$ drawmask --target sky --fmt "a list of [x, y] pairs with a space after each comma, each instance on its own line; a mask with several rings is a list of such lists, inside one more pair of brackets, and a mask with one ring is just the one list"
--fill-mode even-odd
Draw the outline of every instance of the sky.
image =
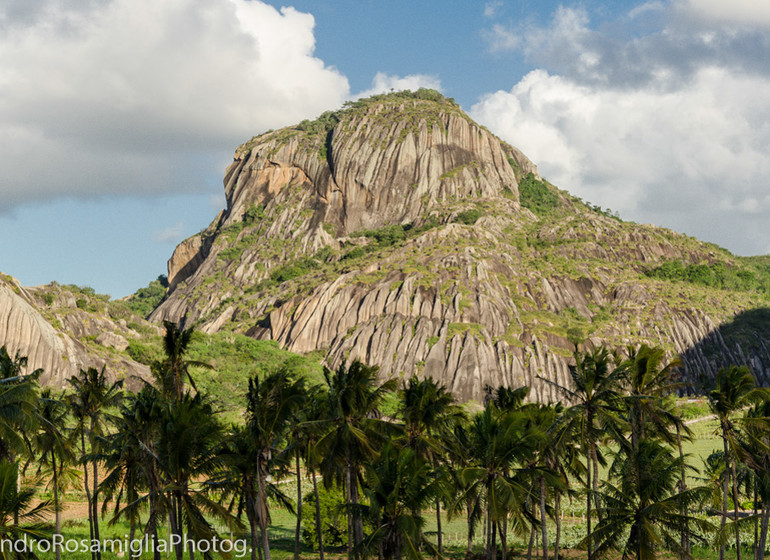
[[431, 87], [456, 100], [473, 118], [525, 153], [549, 181], [628, 220], [667, 227], [718, 244], [739, 255], [770, 254], [770, 8], [770, 0], [521, 1], [303, 0], [281, 2], [236, 0], [2, 0], [0, 16], [0, 272], [17, 277], [24, 286], [56, 282], [86, 285], [116, 298], [128, 295], [166, 272], [166, 263], [177, 243], [206, 227], [225, 206], [222, 178], [237, 146], [258, 133], [312, 118], [351, 99], [386, 91]]

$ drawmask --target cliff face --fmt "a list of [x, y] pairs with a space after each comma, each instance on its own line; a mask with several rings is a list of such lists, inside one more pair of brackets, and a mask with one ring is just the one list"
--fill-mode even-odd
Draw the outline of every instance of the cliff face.
[[[451, 101], [396, 94], [362, 101], [315, 121], [261, 135], [239, 147], [225, 177], [227, 207], [206, 230], [180, 244], [169, 262], [170, 294], [150, 318], [196, 323], [206, 333], [226, 329], [275, 340], [293, 352], [323, 351], [330, 366], [355, 357], [380, 366], [383, 375], [416, 374], [436, 376], [463, 398], [480, 398], [484, 385], [532, 385], [534, 397], [546, 400], [557, 397], [539, 376], [568, 383], [568, 365], [574, 340], [618, 346], [642, 342], [662, 344], [673, 353], [684, 353], [689, 371], [711, 373], [729, 356], [741, 355], [736, 348], [739, 337], [720, 337], [719, 325], [739, 312], [764, 306], [765, 296], [753, 290], [713, 290], [700, 286], [652, 279], [647, 272], [669, 261], [687, 264], [714, 263], [734, 269], [749, 266], [720, 249], [665, 230], [623, 222], [588, 206], [540, 180], [534, 165], [523, 155], [471, 121]], [[743, 355], [752, 354], [756, 373], [767, 382], [770, 360], [742, 347]]]
[[115, 350], [124, 350], [128, 345], [127, 338], [138, 337], [137, 333], [102, 313], [91, 313], [78, 307], [78, 302], [84, 307], [91, 305], [88, 295], [78, 296], [65, 288], [55, 285], [25, 289], [12, 277], [0, 274], [0, 345], [6, 346], [10, 356], [15, 356], [16, 352], [28, 358], [28, 373], [41, 367], [44, 371], [40, 379], [42, 385], [65, 387], [69, 378], [78, 373], [80, 369], [107, 367], [108, 375], [113, 379], [126, 379], [126, 383], [133, 387], [139, 383], [138, 378], [150, 379], [149, 368], [119, 355]]

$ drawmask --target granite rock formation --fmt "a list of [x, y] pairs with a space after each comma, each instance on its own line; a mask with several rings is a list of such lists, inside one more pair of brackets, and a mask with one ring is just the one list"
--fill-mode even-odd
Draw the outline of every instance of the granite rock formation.
[[648, 273], [668, 262], [707, 266], [716, 263], [730, 270], [755, 266], [719, 248], [664, 229], [624, 222], [549, 185], [525, 156], [472, 121], [450, 100], [423, 95], [394, 94], [363, 100], [313, 121], [258, 136], [238, 148], [224, 178], [227, 206], [207, 229], [180, 244], [169, 262], [170, 293], [149, 318], [176, 321], [210, 332], [230, 330], [276, 341], [294, 352], [321, 351], [331, 367], [355, 357], [379, 366], [384, 376], [416, 373], [440, 379], [462, 398], [480, 398], [485, 385], [532, 385], [532, 396], [545, 401], [557, 397], [541, 377], [568, 384], [568, 365], [576, 341], [587, 347], [603, 343], [619, 348], [644, 342], [663, 345], [672, 354], [684, 354], [688, 375], [711, 374], [729, 358], [749, 355], [760, 380], [769, 381], [770, 355], [755, 351], [770, 341], [770, 332], [722, 337], [719, 327], [738, 313], [765, 306], [766, 296], [755, 290], [714, 290], [701, 285], [657, 279]]

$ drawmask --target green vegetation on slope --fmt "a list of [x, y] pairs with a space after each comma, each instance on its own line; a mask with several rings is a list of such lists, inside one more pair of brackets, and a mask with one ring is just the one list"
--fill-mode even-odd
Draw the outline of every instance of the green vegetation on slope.
[[[249, 377], [256, 375], [262, 376], [277, 371], [282, 367], [287, 366], [294, 372], [314, 382], [319, 382], [322, 378], [322, 368], [319, 363], [319, 356], [303, 356], [281, 349], [275, 341], [256, 340], [242, 334], [224, 333], [206, 334], [195, 331], [189, 347], [189, 359], [211, 365], [214, 369], [196, 368], [195, 375], [199, 388], [204, 390], [214, 398], [225, 411], [229, 411], [228, 418], [235, 420], [241, 416], [243, 409], [242, 397], [246, 391]], [[127, 352], [130, 357], [138, 362], [148, 365], [163, 359], [163, 347], [162, 338], [158, 335], [151, 335], [139, 340], [130, 340]]]
[[694, 263], [686, 264], [680, 260], [669, 260], [658, 266], [648, 269], [645, 273], [648, 277], [670, 281], [680, 281], [717, 289], [743, 291], [753, 291], [763, 293], [770, 293], [770, 269], [760, 261], [749, 259], [738, 260], [737, 265], [731, 266], [722, 261]]
[[165, 275], [160, 275], [157, 279], [150, 282], [147, 287], [141, 288], [128, 298], [124, 303], [132, 312], [141, 317], [147, 318], [150, 314], [161, 302], [165, 296], [168, 286], [168, 281]]
[[518, 187], [520, 200], [521, 205], [539, 216], [549, 215], [561, 206], [560, 196], [543, 181], [537, 179], [532, 173], [528, 173], [519, 183]]

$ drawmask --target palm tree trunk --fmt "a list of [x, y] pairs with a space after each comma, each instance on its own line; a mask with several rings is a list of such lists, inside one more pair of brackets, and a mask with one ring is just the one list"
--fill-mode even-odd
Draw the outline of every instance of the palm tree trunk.
[[357, 558], [359, 554], [358, 550], [363, 540], [363, 521], [357, 507], [359, 503], [359, 494], [357, 477], [354, 470], [351, 474], [351, 501], [353, 508], [353, 523], [355, 554]]
[[[681, 543], [682, 553], [681, 560], [686, 560], [690, 555], [689, 528], [684, 505], [681, 512], [683, 519], [683, 526], [681, 536]], [[681, 435], [681, 428], [679, 424], [676, 425], [678, 450], [681, 463], [680, 492], [683, 492], [687, 490], [686, 479], [686, 466], [684, 458]]]
[[171, 502], [168, 514], [169, 518], [169, 523], [172, 539], [178, 541], [173, 544], [174, 548], [174, 552], [177, 560], [183, 560], [182, 539], [182, 534], [179, 526], [180, 522], [178, 515], [178, 501], [176, 495], [171, 495]]
[[258, 528], [256, 516], [256, 508], [253, 497], [247, 497], [246, 509], [247, 519], [249, 524], [251, 539], [251, 560], [257, 560], [258, 552], [260, 548], [258, 533]]
[[587, 491], [586, 508], [587, 536], [587, 560], [593, 560], [592, 546], [591, 515], [592, 514], [591, 507], [591, 466], [590, 453], [587, 454], [586, 486]]
[[[93, 550], [92, 544], [94, 543], [94, 535], [92, 497], [89, 482], [88, 466], [86, 461], [83, 459], [84, 481], [84, 486], [87, 500], [90, 538], [89, 548], [91, 549], [91, 554], [92, 560], [96, 560], [96, 554]], [[86, 453], [85, 440], [85, 435], [84, 431], [81, 431], [81, 449], [82, 457], [85, 457]]]
[[738, 498], [736, 467], [736, 462], [734, 457], [731, 457], [732, 484], [734, 507], [734, 517], [735, 531], [737, 560], [741, 560], [741, 549], [740, 532], [738, 523], [739, 519], [739, 508], [740, 504]]
[[489, 525], [489, 512], [487, 507], [484, 512], [483, 535], [482, 544], [484, 552], [486, 553], [488, 549]]
[[532, 554], [533, 550], [536, 531], [535, 527], [536, 526], [532, 525], [530, 530], [530, 534], [528, 546], [527, 556], [527, 560], [532, 560]]
[[602, 511], [600, 507], [598, 487], [599, 481], [599, 467], [597, 449], [596, 443], [592, 444], [593, 464], [593, 489], [594, 503], [598, 520], [600, 523], [602, 520]]
[[157, 490], [158, 486], [155, 482], [155, 469], [154, 464], [151, 464], [150, 469], [150, 484], [154, 486], [150, 486], [150, 511], [148, 521], [148, 525], [151, 541], [153, 544], [153, 560], [161, 560], [161, 555], [157, 531], [158, 505], [158, 501]]
[[262, 545], [264, 556], [264, 560], [271, 560], [268, 529], [268, 519], [266, 503], [266, 474], [263, 470], [263, 465], [259, 465], [257, 478], [258, 482], [257, 504], [258, 510], [257, 512], [261, 535]]
[[473, 534], [472, 525], [472, 508], [470, 499], [466, 505], [467, 519], [467, 547], [466, 552], [469, 558], [472, 554], [473, 550], [472, 549]]
[[349, 560], [353, 560], [354, 533], [353, 528], [353, 515], [351, 507], [352, 502], [351, 489], [351, 466], [349, 462], [346, 464], [345, 477], [345, 489], [347, 512], [348, 535], [347, 554]]
[[[55, 535], [61, 535], [61, 514], [59, 502], [58, 483], [58, 474], [55, 451], [51, 453], [52, 458], [53, 478], [53, 496], [55, 512]], [[55, 556], [56, 560], [61, 560], [61, 551], [58, 545], [55, 548]]]
[[195, 555], [194, 548], [195, 547], [194, 543], [192, 539], [189, 539], [188, 546], [188, 556], [189, 560], [193, 560], [195, 559]]
[[302, 488], [300, 464], [300, 454], [298, 449], [296, 455], [297, 485], [297, 515], [295, 532], [294, 555], [294, 560], [299, 560], [300, 536], [302, 517]]
[[759, 541], [757, 549], [758, 549], [758, 560], [764, 560], [764, 558], [767, 540], [768, 527], [770, 519], [770, 503], [763, 498], [763, 510], [760, 533]]
[[441, 512], [440, 501], [436, 498], [436, 512], [437, 534], [437, 547], [439, 556], [443, 555], [443, 540], [442, 535]]
[[491, 520], [489, 508], [489, 504], [487, 503], [485, 522], [485, 548], [486, 560], [494, 560], [492, 556], [491, 547], [492, 549], [491, 528]]
[[540, 476], [540, 510], [541, 520], [542, 536], [543, 558], [544, 560], [548, 560], [547, 528], [546, 505], [546, 490], [544, 477]]
[[505, 516], [500, 527], [499, 531], [500, 535], [502, 556], [502, 560], [507, 560], [508, 555], [507, 546], [507, 529], [508, 521], [507, 516]]
[[175, 497], [176, 518], [176, 522], [177, 526], [178, 534], [180, 541], [177, 547], [178, 560], [182, 560], [184, 552], [184, 532], [181, 499], [180, 495]]
[[554, 560], [559, 560], [560, 548], [561, 525], [561, 521], [560, 492], [556, 490], [555, 499], [556, 532], [554, 546]]
[[[724, 458], [725, 465], [723, 474], [722, 503], [722, 508], [720, 524], [720, 532], [723, 531], [726, 523], [728, 503], [728, 485], [729, 473], [727, 461], [728, 461], [728, 444], [725, 426], [723, 422], [722, 427]], [[724, 560], [725, 552], [725, 544], [720, 545], [719, 560]]]
[[[94, 539], [99, 543], [100, 541], [98, 503], [98, 470], [97, 463], [95, 460], [92, 465], [93, 475], [92, 486], [93, 484], [92, 503], [93, 513]], [[96, 560], [101, 560], [101, 546], [96, 546]], [[93, 443], [92, 445], [92, 454], [93, 452]]]
[[318, 541], [320, 560], [324, 560], [324, 548], [323, 541], [321, 517], [320, 504], [315, 470], [311, 470], [311, 474], [313, 483], [313, 488], [315, 504], [316, 528], [318, 536]]
[[128, 556], [129, 560], [133, 560], [135, 553], [131, 547], [135, 537], [136, 531], [136, 521], [133, 517], [130, 521], [129, 533], [129, 537], [128, 541], [129, 545], [128, 550]]
[[758, 502], [757, 487], [758, 482], [753, 475], [752, 477], [753, 497], [753, 507], [754, 527], [754, 531], [753, 554], [755, 560], [756, 560], [757, 556], [757, 544], [759, 540], [759, 530], [758, 507], [757, 500]]

